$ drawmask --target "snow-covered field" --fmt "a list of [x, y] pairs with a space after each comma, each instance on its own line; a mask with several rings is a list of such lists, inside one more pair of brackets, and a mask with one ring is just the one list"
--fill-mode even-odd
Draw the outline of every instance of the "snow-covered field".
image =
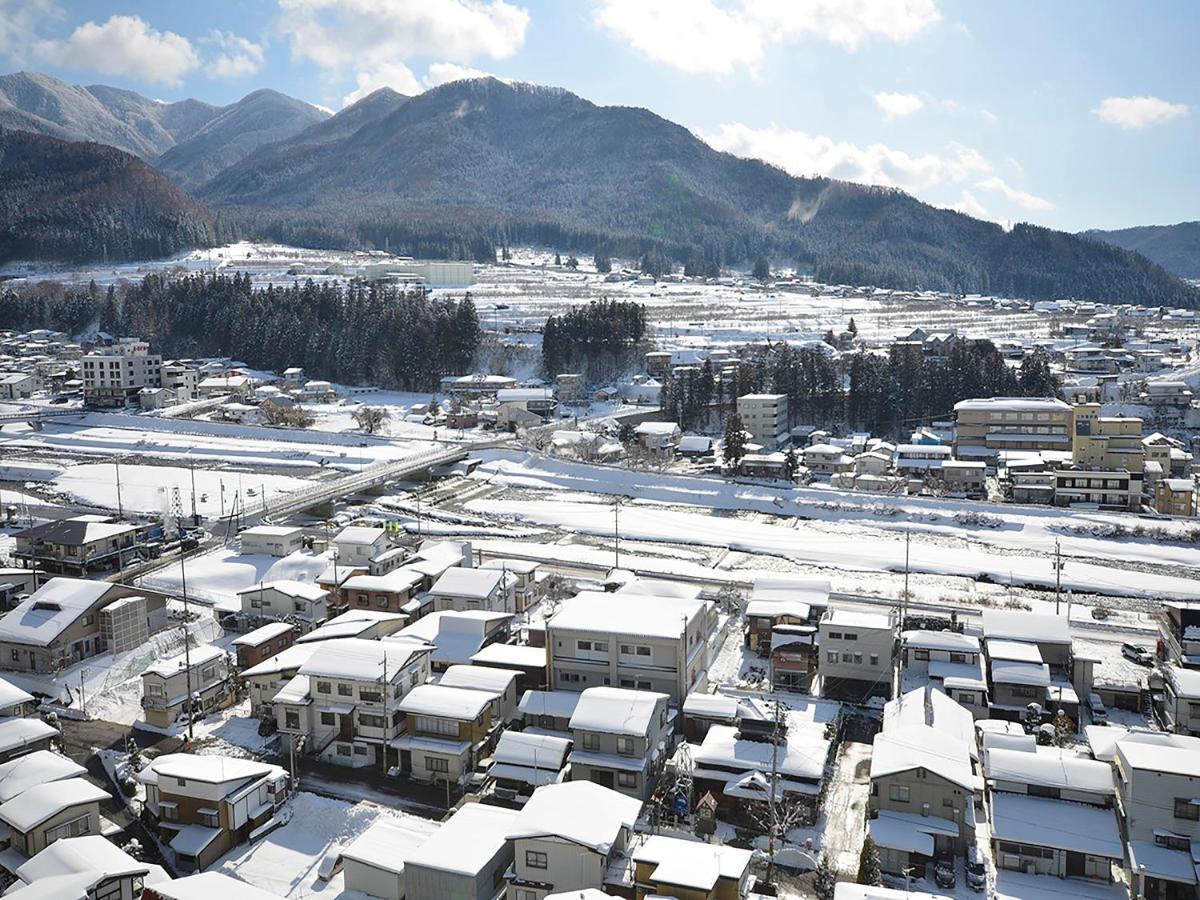
[[[1113, 596], [1200, 598], [1200, 549], [1191, 544], [1128, 538], [1114, 539], [1076, 534], [1072, 528], [1102, 529], [1130, 518], [1106, 513], [1075, 513], [1058, 509], [904, 497], [879, 497], [823, 488], [774, 489], [711, 478], [667, 475], [552, 460], [508, 451], [489, 451], [472, 477], [522, 490], [519, 500], [504, 495], [468, 501], [467, 510], [595, 536], [613, 535], [612, 507], [581, 498], [561, 499], [563, 492], [636, 497], [620, 514], [621, 537], [637, 540], [708, 546], [779, 557], [804, 566], [863, 572], [901, 572], [905, 569], [906, 535], [912, 535], [907, 560], [912, 572], [988, 580], [994, 583], [1054, 587], [1056, 577], [1050, 562], [1057, 539], [1067, 563], [1062, 576], [1063, 589]], [[754, 512], [771, 517], [770, 521], [710, 514], [712, 510]], [[1183, 532], [1185, 522], [1163, 522], [1164, 530]]]
[[301, 790], [291, 802], [289, 822], [254, 844], [239, 846], [214, 864], [213, 869], [289, 900], [319, 896], [334, 900], [366, 897], [356, 892], [347, 892], [344, 887], [344, 876], [340, 872], [326, 883], [317, 878], [317, 869], [327, 852], [346, 846], [383, 816], [420, 839], [432, 835], [439, 827], [437, 823], [368, 802], [350, 803]]
[[[332, 562], [329, 555], [299, 550], [282, 559], [263, 554], [239, 554], [234, 547], [224, 547], [187, 560], [186, 569], [188, 596], [200, 602], [213, 604], [218, 611], [240, 609], [238, 591], [265, 582], [284, 579], [311, 582]], [[183, 584], [179, 565], [172, 565], [144, 577], [139, 583], [147, 587], [178, 595]]]

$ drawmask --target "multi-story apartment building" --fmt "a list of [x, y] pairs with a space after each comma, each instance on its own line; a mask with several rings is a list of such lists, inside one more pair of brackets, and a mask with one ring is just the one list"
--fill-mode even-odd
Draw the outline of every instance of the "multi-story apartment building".
[[955, 456], [959, 458], [994, 458], [1001, 450], [1042, 450], [1071, 451], [1074, 431], [1073, 409], [1070, 405], [1056, 398], [999, 398], [965, 399], [956, 404]]
[[134, 338], [122, 338], [119, 342], [103, 350], [87, 354], [82, 358], [82, 378], [84, 385], [84, 401], [86, 405], [104, 407], [122, 407], [142, 389], [162, 387], [162, 357], [158, 354], [152, 354], [148, 343]]
[[199, 373], [197, 369], [179, 362], [167, 362], [161, 366], [161, 386], [173, 391], [179, 400], [194, 400], [198, 395]]
[[609, 687], [594, 687], [583, 691], [570, 721], [574, 747], [569, 757], [573, 780], [587, 780], [642, 800], [650, 796], [669, 750], [667, 719], [668, 698], [665, 694]]
[[387, 747], [404, 731], [403, 699], [428, 679], [431, 647], [419, 641], [382, 641], [347, 638], [319, 642], [310, 656], [300, 665], [295, 676], [273, 697], [272, 706], [278, 726], [288, 745], [335, 764], [356, 767], [381, 764]]
[[222, 708], [235, 700], [228, 657], [220, 647], [209, 645], [191, 650], [188, 656], [156, 661], [142, 675], [142, 705], [144, 722], [159, 728], [166, 728], [172, 725], [179, 715], [188, 711], [189, 705], [193, 713], [205, 713]]
[[692, 690], [700, 689], [708, 667], [708, 638], [715, 624], [715, 614], [708, 602], [691, 597], [661, 597], [627, 592], [623, 590], [615, 593], [583, 592], [565, 602], [547, 624], [552, 689], [580, 691], [597, 686], [610, 686], [666, 693], [678, 703]]
[[1200, 741], [1175, 736], [1142, 733], [1117, 741], [1115, 763], [1117, 786], [1117, 800], [1122, 818], [1132, 896], [1152, 900], [1163, 900], [1196, 896], [1195, 858], [1200, 849], [1200, 775]]
[[221, 756], [176, 753], [159, 755], [137, 774], [138, 780], [145, 786], [146, 794], [143, 808], [160, 840], [174, 851], [176, 867], [185, 871], [194, 871], [205, 868], [235, 846], [248, 840], [254, 830], [270, 821], [285, 801], [289, 782], [288, 773], [281, 767], [253, 760]]
[[1083, 504], [1136, 511], [1141, 508], [1146, 454], [1142, 439], [1142, 419], [1100, 416], [1100, 404], [1079, 404], [1073, 408], [1074, 435], [1071, 466], [1055, 470], [1054, 504], [1060, 506]]
[[748, 394], [737, 398], [737, 413], [745, 429], [751, 433], [754, 442], [768, 449], [773, 449], [789, 441], [788, 399], [786, 394]]
[[818, 642], [820, 649], [818, 672], [822, 680], [821, 696], [859, 700], [872, 696], [891, 698], [893, 685], [893, 661], [896, 650], [897, 624], [894, 615], [886, 613], [859, 612], [835, 608], [825, 611], [818, 626]]

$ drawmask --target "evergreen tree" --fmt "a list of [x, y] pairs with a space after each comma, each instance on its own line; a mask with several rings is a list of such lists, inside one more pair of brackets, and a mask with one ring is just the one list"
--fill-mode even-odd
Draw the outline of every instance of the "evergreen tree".
[[556, 252], [554, 259], [554, 265], [559, 268], [562, 264], [562, 263], [560, 254]]
[[574, 255], [570, 255], [568, 259], [566, 264], [567, 268], [573, 271], [578, 269], [579, 261]]
[[740, 417], [735, 413], [726, 419], [724, 434], [723, 459], [729, 465], [736, 467], [745, 455], [745, 441], [744, 426]]
[[853, 317], [851, 317], [847, 326], [846, 331], [853, 336], [857, 336], [858, 332], [857, 326]]
[[1048, 356], [1042, 348], [1038, 348], [1023, 358], [1018, 375], [1021, 395], [1033, 397], [1057, 397], [1061, 389], [1061, 380], [1052, 372]]
[[611, 260], [607, 253], [601, 248], [598, 247], [594, 252], [593, 263], [598, 273], [606, 274], [610, 272], [612, 268]]
[[837, 875], [825, 854], [821, 853], [818, 858], [813, 877], [813, 890], [819, 900], [833, 900], [836, 891]]
[[879, 849], [869, 833], [865, 838], [860, 858], [860, 863], [857, 880], [858, 884], [873, 886], [880, 886], [882, 875], [880, 865]]
[[797, 453], [794, 448], [790, 448], [785, 452], [784, 467], [784, 476], [787, 481], [794, 482], [800, 466], [800, 461]]
[[752, 277], [765, 285], [771, 278], [770, 265], [768, 260], [765, 255], [759, 255], [753, 263]]

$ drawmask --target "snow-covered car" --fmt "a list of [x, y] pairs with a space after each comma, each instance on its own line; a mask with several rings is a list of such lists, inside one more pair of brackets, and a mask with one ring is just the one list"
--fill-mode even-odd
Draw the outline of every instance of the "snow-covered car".
[[1099, 725], [1106, 725], [1108, 722], [1108, 713], [1100, 696], [1096, 693], [1089, 693], [1087, 696], [1087, 704], [1089, 713], [1093, 723]]
[[972, 845], [969, 849], [965, 865], [965, 879], [968, 886], [974, 891], [983, 891], [987, 885], [987, 869], [977, 846]]
[[1122, 653], [1124, 657], [1141, 665], [1154, 665], [1155, 661], [1154, 654], [1143, 646], [1128, 643], [1122, 643]]
[[939, 857], [935, 862], [934, 871], [934, 877], [936, 885], [941, 888], [948, 889], [953, 889], [956, 885], [956, 877], [954, 859], [950, 856]]

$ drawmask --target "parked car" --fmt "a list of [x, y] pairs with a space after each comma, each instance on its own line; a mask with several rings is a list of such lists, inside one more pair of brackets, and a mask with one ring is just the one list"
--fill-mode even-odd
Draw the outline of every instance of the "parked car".
[[979, 892], [983, 891], [987, 885], [987, 869], [977, 845], [973, 845], [969, 848], [965, 866], [965, 879], [969, 887], [973, 890]]
[[1087, 697], [1087, 706], [1093, 723], [1099, 725], [1106, 725], [1108, 722], [1108, 713], [1100, 697], [1097, 693], [1089, 693]]
[[953, 889], [956, 885], [956, 877], [954, 860], [953, 856], [941, 856], [936, 859], [934, 869], [934, 877], [936, 885], [941, 888], [948, 889]]
[[1122, 653], [1126, 658], [1139, 664], [1151, 666], [1155, 664], [1155, 656], [1151, 651], [1142, 646], [1129, 643], [1122, 643]]

